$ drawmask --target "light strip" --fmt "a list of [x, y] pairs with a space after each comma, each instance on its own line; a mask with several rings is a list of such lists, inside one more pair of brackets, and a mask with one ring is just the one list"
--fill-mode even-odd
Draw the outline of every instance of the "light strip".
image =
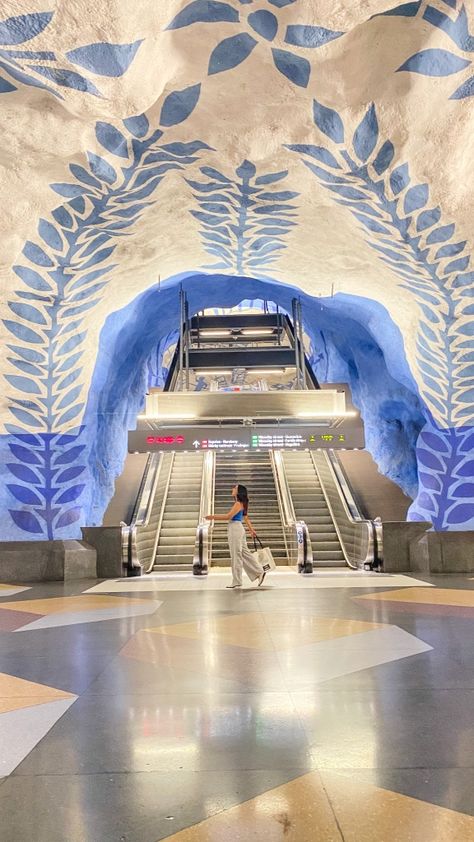
[[196, 370], [195, 373], [196, 376], [206, 376], [231, 375], [233, 370], [208, 369], [206, 370]]
[[314, 412], [301, 412], [297, 413], [297, 417], [306, 418], [313, 418], [346, 417], [353, 417], [357, 415], [357, 412], [353, 411], [316, 411]]
[[251, 336], [270, 335], [274, 333], [274, 329], [270, 328], [263, 328], [259, 329], [255, 328], [249, 328], [247, 329], [242, 329], [241, 331], [242, 335], [247, 336]]
[[202, 337], [219, 337], [230, 336], [232, 333], [232, 331], [228, 329], [201, 329], [198, 334]]

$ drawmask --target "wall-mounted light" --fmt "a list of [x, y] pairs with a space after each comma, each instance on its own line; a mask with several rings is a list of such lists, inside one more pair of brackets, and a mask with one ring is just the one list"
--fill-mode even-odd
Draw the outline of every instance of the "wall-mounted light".
[[247, 336], [263, 336], [270, 335], [274, 333], [274, 329], [270, 328], [249, 328], [241, 330], [242, 335]]
[[228, 329], [214, 329], [208, 328], [210, 329], [201, 329], [198, 334], [202, 337], [216, 338], [219, 337], [226, 337], [231, 335], [232, 331]]

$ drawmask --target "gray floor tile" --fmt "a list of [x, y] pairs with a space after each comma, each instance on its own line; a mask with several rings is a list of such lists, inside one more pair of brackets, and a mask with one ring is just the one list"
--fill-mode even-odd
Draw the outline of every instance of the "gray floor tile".
[[141, 771], [298, 768], [309, 769], [308, 741], [289, 695], [284, 693], [242, 694], [215, 694], [211, 691], [207, 695], [199, 694], [135, 695], [81, 696], [45, 739], [16, 770], [15, 775]]
[[198, 772], [162, 772], [88, 775], [64, 775], [20, 777], [11, 777], [0, 788], [0, 814], [2, 818], [1, 842], [155, 842], [196, 823], [213, 814], [249, 799], [298, 776], [299, 770], [270, 770], [207, 772], [205, 776]]

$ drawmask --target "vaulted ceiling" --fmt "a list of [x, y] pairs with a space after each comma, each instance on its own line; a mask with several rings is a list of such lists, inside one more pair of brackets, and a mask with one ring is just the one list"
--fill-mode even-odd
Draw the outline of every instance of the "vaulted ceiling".
[[[3, 226], [0, 240], [2, 377], [1, 425], [4, 436], [28, 437], [44, 461], [50, 459], [48, 437], [81, 431], [104, 321], [160, 282], [171, 283], [192, 274], [202, 287], [205, 305], [215, 304], [217, 285], [244, 278], [292, 286], [306, 294], [335, 302], [368, 302], [362, 317], [385, 355], [405, 356], [428, 420], [446, 431], [472, 426], [474, 402], [474, 321], [472, 250], [472, 178], [474, 154], [474, 5], [453, 0], [417, 0], [396, 5], [388, 0], [353, 3], [322, 0], [109, 0], [106, 4], [81, 0], [4, 0], [0, 14], [0, 190]], [[36, 495], [15, 484], [8, 488], [24, 507], [12, 516], [22, 530], [41, 531], [37, 517], [23, 512]], [[57, 509], [47, 517], [64, 527], [74, 517]], [[28, 456], [10, 441], [4, 447], [33, 465], [39, 454]], [[447, 453], [452, 445], [435, 437], [423, 446]], [[13, 464], [12, 473], [28, 484], [29, 469]], [[456, 441], [464, 477], [467, 441]], [[449, 522], [461, 522], [467, 515], [461, 502]], [[447, 470], [445, 463], [430, 457], [432, 472]], [[441, 479], [429, 480], [434, 495]]]

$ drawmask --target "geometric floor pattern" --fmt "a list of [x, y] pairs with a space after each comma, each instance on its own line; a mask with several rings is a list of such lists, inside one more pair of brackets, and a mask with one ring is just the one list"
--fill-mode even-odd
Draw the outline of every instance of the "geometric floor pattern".
[[14, 595], [32, 589], [28, 586], [23, 586], [7, 584], [0, 584], [0, 599], [6, 597]]
[[77, 697], [70, 693], [8, 675], [0, 673], [0, 776], [8, 776], [67, 710]]
[[447, 588], [428, 589], [415, 587], [409, 590], [404, 589], [355, 597], [362, 602], [369, 601], [378, 603], [382, 606], [388, 604], [392, 609], [401, 612], [410, 613], [466, 617], [474, 619], [474, 590], [466, 590]]
[[80, 583], [34, 585], [28, 593], [4, 594], [0, 608], [0, 842], [276, 842], [470, 842], [474, 837], [474, 632], [472, 583], [463, 577], [420, 580], [398, 577], [320, 574], [307, 580], [296, 574], [271, 574], [263, 587], [227, 591], [228, 570], [201, 579], [165, 580], [158, 578], [100, 583], [88, 593]]
[[21, 632], [95, 622], [106, 620], [153, 614], [161, 603], [155, 600], [143, 599], [133, 599], [108, 596], [97, 596], [91, 597], [79, 595], [77, 596], [55, 597], [47, 599], [37, 599], [7, 603], [0, 603], [0, 630]]
[[474, 817], [466, 815], [377, 787], [355, 781], [338, 773], [311, 772], [292, 781], [219, 813], [194, 826], [167, 837], [167, 842], [239, 842], [246, 839], [255, 842], [351, 842], [471, 842], [474, 837]]
[[[433, 588], [432, 584], [403, 575], [387, 574], [349, 570], [331, 572], [322, 570], [314, 574], [302, 575], [290, 569], [272, 571], [267, 576], [262, 591], [277, 590], [299, 589], [308, 591], [312, 589], [382, 588], [407, 588], [416, 587]], [[199, 593], [208, 591], [225, 590], [231, 576], [230, 568], [213, 568], [207, 577], [197, 577], [190, 573], [159, 572], [136, 578], [104, 581], [88, 589], [87, 593], [144, 592], [175, 591], [181, 593], [188, 591]], [[244, 590], [255, 588], [248, 580], [244, 584]]]
[[140, 630], [122, 649], [121, 656], [165, 666], [171, 662], [185, 670], [188, 675], [204, 672], [211, 678], [214, 674], [223, 679], [231, 679], [237, 672], [242, 681], [246, 671], [270, 669], [276, 656], [285, 684], [299, 690], [338, 677], [429, 651], [432, 647], [397, 626], [307, 615], [303, 624], [300, 615], [247, 613], [223, 617], [209, 617], [197, 622], [170, 625]]

